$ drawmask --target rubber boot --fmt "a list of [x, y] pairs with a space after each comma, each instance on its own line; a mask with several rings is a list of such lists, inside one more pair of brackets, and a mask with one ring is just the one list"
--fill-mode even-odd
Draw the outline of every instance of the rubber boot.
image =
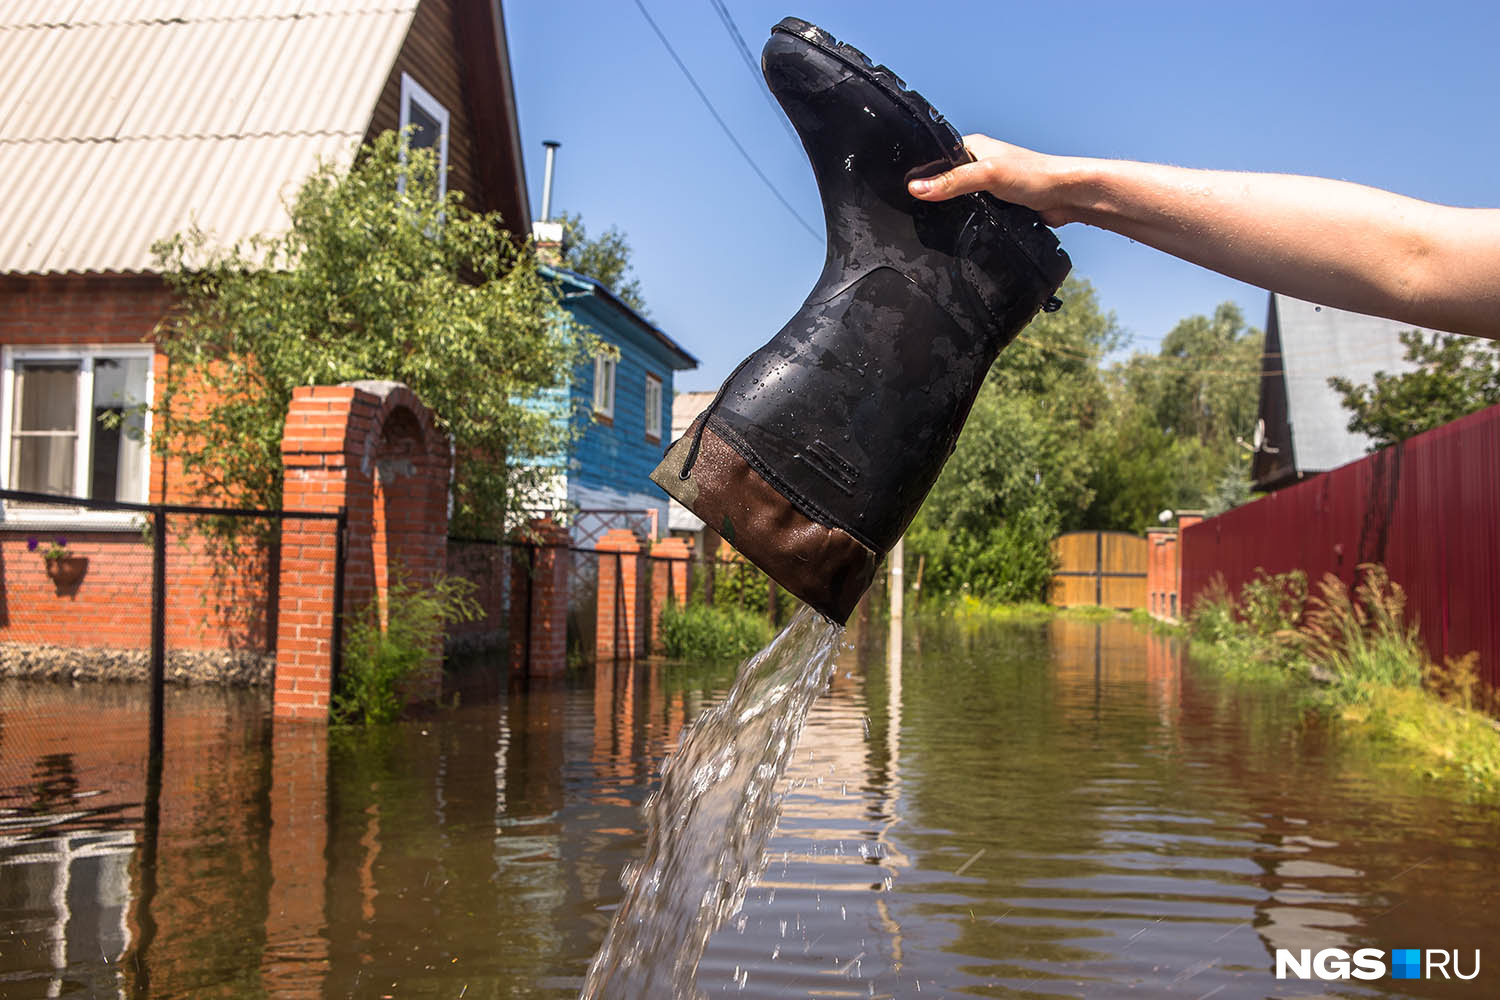
[[933, 204], [911, 198], [907, 183], [972, 160], [956, 131], [896, 75], [809, 23], [790, 17], [775, 26], [761, 58], [766, 81], [801, 137], [819, 186], [827, 231], [827, 258], [822, 274], [801, 308], [781, 330], [733, 372], [709, 407], [668, 451], [651, 478], [781, 585], [830, 619], [844, 624], [871, 582], [885, 553], [902, 536], [951, 453], [975, 397], [997, 353], [1043, 308], [1057, 308], [1053, 295], [1071, 264], [1036, 213], [980, 193]]

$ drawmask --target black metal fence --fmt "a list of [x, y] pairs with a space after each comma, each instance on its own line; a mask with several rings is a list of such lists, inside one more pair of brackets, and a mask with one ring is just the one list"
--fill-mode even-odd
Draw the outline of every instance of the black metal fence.
[[[0, 490], [5, 515], [0, 522], [0, 677], [63, 680], [147, 681], [150, 685], [149, 720], [151, 757], [160, 754], [163, 688], [167, 680], [260, 686], [272, 681], [282, 580], [281, 526], [290, 519], [324, 526], [334, 539], [333, 600], [336, 608], [342, 601], [345, 514], [113, 502]], [[0, 796], [12, 787], [16, 776], [0, 772]], [[41, 726], [65, 723], [33, 716], [27, 724]], [[337, 670], [338, 620], [335, 616], [334, 666]]]
[[[626, 645], [627, 605], [634, 605], [640, 644], [648, 654], [657, 648], [650, 607], [658, 578], [662, 581], [662, 595], [669, 604], [702, 604], [766, 615], [776, 625], [786, 621], [796, 602], [754, 565], [739, 558], [721, 558], [695, 553], [685, 561], [654, 556], [645, 551], [635, 555], [597, 549], [574, 538], [566, 545], [548, 545], [538, 542], [449, 537], [447, 572], [474, 582], [482, 615], [478, 620], [451, 627], [446, 651], [460, 655], [481, 650], [514, 649], [523, 661], [509, 664], [513, 668], [527, 670], [526, 652], [531, 646], [529, 631], [512, 637], [514, 628], [527, 629], [554, 564], [541, 558], [544, 552], [563, 562], [566, 585], [566, 654], [569, 665], [591, 664], [597, 657], [601, 612], [613, 631], [605, 647], [622, 651]], [[609, 580], [629, 579], [626, 562], [633, 562], [634, 589], [613, 587], [613, 608], [600, 606], [601, 567]], [[638, 533], [643, 549], [648, 542]]]

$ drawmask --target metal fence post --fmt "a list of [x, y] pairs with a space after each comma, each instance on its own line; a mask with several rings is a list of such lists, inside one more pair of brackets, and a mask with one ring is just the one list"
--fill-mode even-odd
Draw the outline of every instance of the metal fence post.
[[164, 742], [165, 624], [166, 597], [165, 591], [167, 516], [165, 508], [158, 504], [153, 510], [152, 532], [153, 554], [150, 685], [150, 728], [149, 753], [152, 764], [159, 771]]

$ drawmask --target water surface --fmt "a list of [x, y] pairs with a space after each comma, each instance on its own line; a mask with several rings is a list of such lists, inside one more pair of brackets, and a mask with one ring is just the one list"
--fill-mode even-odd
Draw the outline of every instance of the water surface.
[[[1311, 984], [1273, 978], [1275, 947], [1484, 948], [1493, 940], [1500, 885], [1497, 814], [1356, 756], [1277, 694], [1230, 687], [1182, 662], [1174, 643], [1121, 624], [1058, 623], [972, 631], [908, 624], [901, 669], [891, 668], [880, 629], [852, 630], [787, 768], [785, 811], [768, 847], [769, 865], [737, 914], [709, 940], [697, 977], [704, 994], [752, 997], [1496, 996], [1488, 968], [1476, 983]], [[733, 671], [648, 664], [596, 669], [562, 682], [525, 684], [468, 671], [459, 706], [376, 732], [343, 734], [269, 723], [262, 695], [198, 690], [169, 691], [168, 744], [154, 880], [144, 870], [145, 691], [130, 686], [0, 683], [0, 996], [576, 997], [623, 894], [620, 873], [646, 851], [641, 808], [682, 728], [725, 695]]]

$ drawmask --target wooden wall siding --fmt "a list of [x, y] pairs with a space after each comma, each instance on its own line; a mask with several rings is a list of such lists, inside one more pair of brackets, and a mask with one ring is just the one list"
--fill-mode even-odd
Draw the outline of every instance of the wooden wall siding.
[[1054, 577], [1052, 602], [1063, 607], [1091, 605], [1127, 610], [1146, 607], [1149, 546], [1145, 539], [1119, 532], [1072, 532], [1059, 537], [1052, 545], [1059, 562], [1058, 574]]
[[[674, 373], [665, 348], [593, 296], [569, 300], [568, 305], [576, 320], [604, 341], [620, 348], [613, 424], [589, 423], [574, 448], [575, 464], [568, 478], [582, 486], [658, 497], [665, 506], [665, 494], [648, 478], [670, 441], [652, 441], [646, 437], [645, 408], [645, 380], [648, 372], [662, 379], [662, 428], [669, 428]], [[586, 415], [591, 411], [594, 367], [591, 362], [578, 367], [573, 388], [574, 400]]]
[[448, 188], [465, 192], [471, 208], [487, 211], [490, 206], [476, 169], [476, 149], [474, 124], [465, 83], [465, 75], [454, 25], [454, 0], [422, 0], [415, 12], [411, 28], [378, 99], [365, 139], [367, 143], [384, 131], [397, 129], [400, 124], [401, 73], [406, 72], [445, 106], [449, 113]]

